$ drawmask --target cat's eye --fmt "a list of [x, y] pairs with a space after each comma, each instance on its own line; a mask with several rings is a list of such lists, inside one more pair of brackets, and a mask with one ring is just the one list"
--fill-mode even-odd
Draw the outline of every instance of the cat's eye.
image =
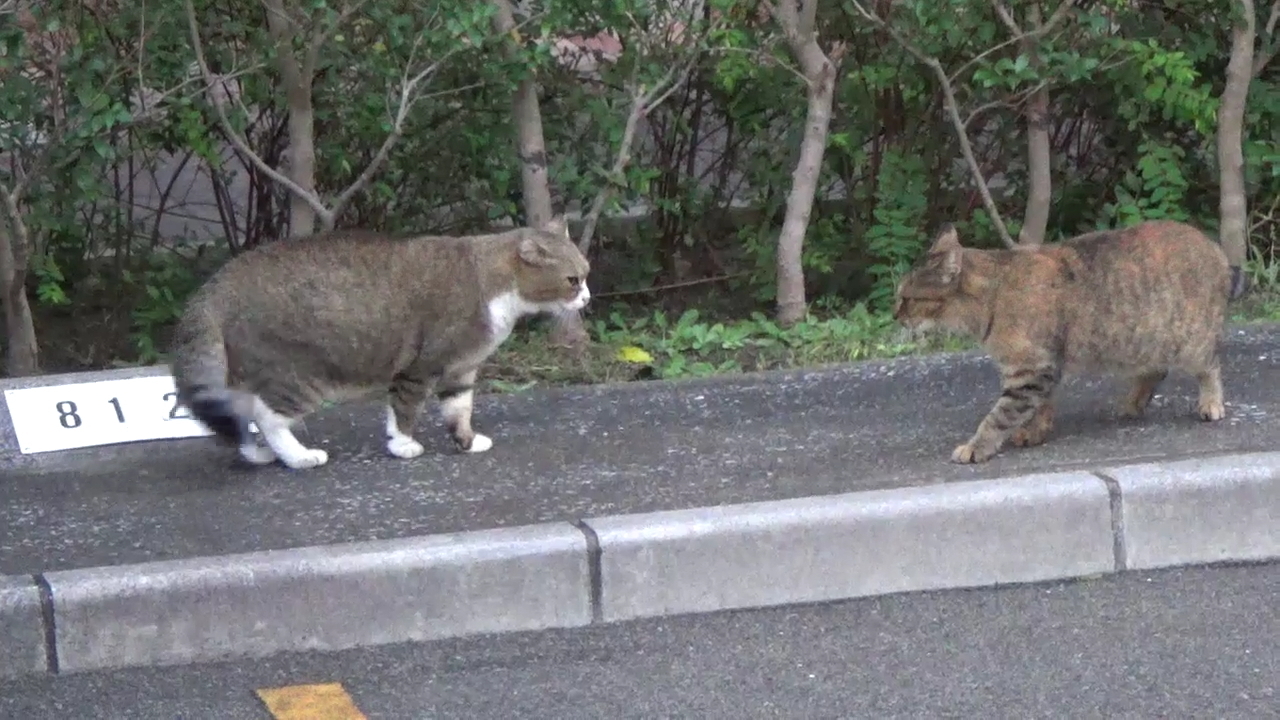
[[581, 283], [581, 278], [578, 276], [570, 276], [566, 278], [568, 282], [571, 287], [578, 287]]

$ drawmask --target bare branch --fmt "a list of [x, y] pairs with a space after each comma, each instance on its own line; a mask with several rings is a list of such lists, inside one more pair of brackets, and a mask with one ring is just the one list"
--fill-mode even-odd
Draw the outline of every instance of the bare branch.
[[1280, 209], [1280, 194], [1274, 197], [1268, 212], [1255, 209], [1255, 214], [1261, 218], [1261, 219], [1251, 225], [1249, 229], [1250, 234], [1267, 224], [1276, 222], [1276, 218], [1277, 210]]
[[1074, 6], [1074, 0], [1063, 0], [1051, 15], [1049, 19], [1044, 25], [1039, 28], [1034, 28], [1033, 32], [1038, 35], [1043, 35], [1055, 29], [1057, 25], [1064, 21], [1067, 15]]
[[1277, 25], [1280, 21], [1280, 0], [1274, 0], [1271, 9], [1268, 21], [1265, 26], [1265, 35], [1270, 41], [1271, 48], [1264, 52], [1260, 52], [1255, 58], [1252, 70], [1253, 77], [1258, 77], [1268, 64], [1276, 55], [1277, 51], [1280, 47], [1280, 40], [1275, 35]]
[[302, 76], [309, 81], [314, 78], [322, 49], [335, 29], [341, 26], [352, 15], [365, 5], [368, 0], [355, 0], [355, 2], [345, 3], [334, 22], [330, 24], [317, 21], [308, 46], [302, 69]]
[[992, 0], [991, 3], [997, 15], [1014, 36], [1023, 36], [1023, 32], [1010, 12], [1000, 0]]
[[398, 106], [392, 117], [392, 127], [374, 157], [360, 174], [334, 201], [332, 210], [334, 217], [338, 216], [354, 196], [365, 189], [374, 176], [386, 162], [393, 147], [403, 135], [405, 121], [411, 109], [423, 96], [418, 87], [425, 80], [434, 74], [457, 50], [455, 49], [447, 53], [433, 64], [411, 77], [407, 65], [402, 77]]
[[[273, 168], [262, 159], [233, 128], [221, 103], [210, 99], [221, 127], [234, 147], [248, 158], [251, 163], [273, 180], [285, 187], [291, 192], [304, 199], [321, 218], [330, 218], [330, 213], [315, 194], [306, 190], [283, 174]], [[204, 53], [192, 0], [184, 0], [184, 7], [187, 15], [189, 28], [197, 63], [208, 88], [212, 88], [215, 83], [214, 76], [208, 65]]]
[[[615, 189], [625, 185], [624, 173], [632, 158], [632, 150], [640, 121], [654, 109], [662, 105], [672, 94], [686, 83], [692, 74], [701, 53], [698, 42], [694, 40], [685, 50], [683, 61], [674, 65], [655, 83], [649, 87], [635, 81], [635, 75], [628, 84], [632, 103], [614, 161], [604, 186], [597, 192], [584, 218], [584, 224], [578, 240], [578, 247], [586, 252], [589, 248], [604, 208]], [[695, 8], [691, 13], [686, 29], [699, 22], [697, 15], [700, 11]], [[794, 0], [781, 0], [790, 3]], [[709, 31], [709, 27], [702, 30]]]
[[[953, 84], [968, 68], [990, 55], [1012, 45], [1023, 44], [1051, 33], [1067, 16], [1073, 5], [1073, 0], [1064, 0], [1045, 23], [1026, 32], [1022, 32], [1010, 15], [1009, 20], [1012, 24], [1013, 37], [1012, 37], [985, 50], [964, 63], [948, 78]], [[997, 0], [992, 1], [999, 11], [1007, 12]], [[859, 6], [859, 12], [865, 15], [866, 11]]]
[[1050, 85], [1047, 81], [1042, 81], [1030, 89], [1016, 93], [1012, 98], [1006, 98], [985, 103], [972, 110], [965, 119], [963, 125], [967, 128], [978, 116], [992, 109], [1003, 107], [1013, 109], [1019, 109], [1032, 95]]
[[959, 114], [959, 108], [951, 81], [938, 59], [925, 53], [910, 42], [895, 29], [877, 15], [864, 8], [858, 0], [849, 0], [862, 16], [887, 33], [905, 50], [932, 70], [942, 86], [947, 113], [956, 132], [964, 158], [969, 166], [985, 207], [991, 218], [1003, 243], [1011, 250], [1018, 247], [1009, 234], [988, 187], [969, 140], [964, 121]]
[[[52, 137], [46, 138], [44, 145], [37, 154], [35, 158], [28, 163], [17, 162], [15, 167], [17, 179], [13, 187], [4, 193], [6, 202], [20, 203], [24, 198], [28, 183], [33, 175], [42, 173], [45, 164], [54, 149], [60, 141], [62, 133], [58, 132]], [[4, 185], [0, 182], [0, 190], [4, 190]]]
[[803, 38], [800, 34], [800, 20], [796, 6], [796, 0], [779, 0], [775, 2], [766, 2], [765, 5], [774, 19], [781, 28], [789, 44], [794, 47], [803, 42]]
[[614, 187], [624, 184], [623, 173], [630, 162], [632, 149], [640, 120], [654, 108], [659, 106], [677, 89], [686, 82], [692, 70], [693, 59], [682, 66], [672, 68], [648, 92], [642, 84], [634, 89], [632, 108], [628, 116], [613, 165], [605, 184], [596, 194], [585, 218], [578, 242], [580, 248], [589, 248], [596, 227]]
[[972, 110], [965, 119], [963, 125], [967, 128], [979, 116], [983, 113], [999, 107], [1009, 107], [1010, 104], [1004, 100], [998, 100], [986, 103]]
[[767, 63], [783, 69], [793, 74], [803, 83], [807, 83], [808, 79], [801, 70], [790, 64], [769, 53], [763, 52], [750, 48], [726, 47], [720, 47], [715, 50], [716, 53], [729, 53], [736, 52], [746, 54], [751, 56], [761, 63]]
[[[796, 29], [803, 40], [808, 40], [811, 35], [815, 32], [816, 26], [816, 22], [817, 0], [799, 0], [802, 4], [799, 13], [799, 23]], [[794, 4], [797, 0], [787, 0], [785, 1]]]

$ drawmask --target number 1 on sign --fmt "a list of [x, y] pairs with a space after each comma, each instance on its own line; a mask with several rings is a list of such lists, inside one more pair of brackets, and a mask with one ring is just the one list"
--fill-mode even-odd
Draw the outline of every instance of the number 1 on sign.
[[118, 422], [123, 423], [125, 422], [125, 418], [118, 398], [113, 397], [108, 402], [113, 406]]

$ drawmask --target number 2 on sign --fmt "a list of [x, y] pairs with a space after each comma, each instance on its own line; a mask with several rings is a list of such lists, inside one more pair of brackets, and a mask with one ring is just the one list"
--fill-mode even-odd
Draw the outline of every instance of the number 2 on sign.
[[[82, 426], [82, 420], [78, 413], [78, 407], [74, 401], [67, 400], [58, 402], [56, 408], [59, 414], [59, 421], [63, 428], [72, 429]], [[168, 420], [181, 419], [191, 419], [189, 414], [179, 412], [182, 407], [178, 404], [176, 392], [170, 392], [163, 395], [164, 400], [171, 403], [167, 418]], [[113, 407], [116, 419], [120, 423], [126, 422], [119, 398], [113, 397], [106, 402]]]
[[[176, 392], [169, 392], [164, 395], [163, 400], [172, 402], [168, 415], [168, 420], [185, 419], [191, 419], [191, 415], [179, 404]], [[183, 412], [178, 412], [183, 409]]]

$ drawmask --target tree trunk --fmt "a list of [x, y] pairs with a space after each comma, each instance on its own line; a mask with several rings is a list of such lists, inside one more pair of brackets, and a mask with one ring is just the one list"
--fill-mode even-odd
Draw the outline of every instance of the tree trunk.
[[[267, 25], [276, 45], [276, 59], [281, 85], [287, 100], [288, 108], [287, 124], [289, 143], [286, 153], [288, 164], [286, 176], [305, 191], [315, 194], [315, 180], [314, 115], [310, 74], [303, 71], [297, 60], [293, 46], [294, 32], [293, 23], [285, 9], [283, 0], [266, 0]], [[290, 236], [302, 236], [316, 231], [316, 212], [307, 199], [290, 191]]]
[[799, 57], [808, 84], [806, 124], [798, 161], [792, 175], [792, 184], [787, 198], [785, 219], [778, 240], [776, 260], [776, 291], [777, 321], [783, 325], [791, 325], [805, 318], [807, 307], [802, 260], [803, 245], [820, 175], [831, 116], [837, 64], [823, 54], [814, 37], [810, 37]]
[[553, 213], [549, 185], [548, 160], [546, 152], [535, 78], [532, 73], [520, 82], [514, 97], [513, 110], [517, 132], [517, 150], [521, 165], [522, 192], [527, 224], [532, 227], [541, 227], [551, 219]]
[[[288, 177], [305, 190], [314, 194], [316, 186], [315, 179], [314, 112], [312, 106], [312, 97], [310, 83], [287, 88], [289, 112], [288, 121], [289, 144], [287, 154], [289, 165]], [[303, 197], [295, 193], [290, 193], [290, 236], [306, 236], [316, 231], [316, 214], [311, 204]]]
[[1044, 241], [1047, 228], [1052, 196], [1050, 125], [1048, 116], [1050, 100], [1048, 88], [1041, 88], [1033, 94], [1026, 109], [1028, 154], [1028, 193], [1022, 228], [1019, 234], [1019, 243], [1025, 245], [1039, 245]]
[[[549, 183], [548, 163], [537, 93], [537, 82], [532, 68], [529, 73], [519, 84], [514, 95], [512, 110], [516, 128], [518, 157], [520, 161], [523, 199], [527, 227], [541, 227], [551, 219], [553, 214]], [[556, 316], [549, 340], [554, 345], [573, 348], [584, 346], [589, 338], [579, 312]], [[495, 9], [494, 26], [498, 34], [509, 35], [515, 32], [516, 24], [509, 0], [494, 0]]]
[[26, 292], [27, 262], [29, 243], [27, 231], [14, 203], [10, 202], [0, 216], [0, 300], [3, 304], [6, 332], [6, 374], [10, 377], [30, 376], [39, 374], [39, 351], [32, 312]]
[[[517, 151], [521, 164], [521, 173], [523, 200], [526, 216], [526, 225], [539, 228], [552, 218], [552, 211], [544, 137], [538, 100], [536, 78], [531, 68], [528, 75], [520, 81], [513, 98], [513, 118], [516, 125]], [[510, 35], [516, 32], [516, 25], [511, 5], [507, 0], [494, 0], [495, 9], [494, 26], [499, 34]]]
[[[1019, 245], [1039, 245], [1044, 242], [1052, 198], [1052, 167], [1049, 114], [1050, 102], [1048, 86], [1039, 89], [1030, 97], [1024, 114], [1027, 124], [1027, 139], [1028, 193], [1022, 228], [1019, 234]], [[1020, 45], [1036, 70], [1043, 68], [1038, 51], [1039, 40], [1028, 35]], [[1043, 26], [1041, 9], [1038, 0], [1028, 7], [1028, 26], [1034, 32], [1041, 31]]]
[[1248, 226], [1246, 194], [1244, 178], [1243, 127], [1246, 102], [1253, 71], [1253, 58], [1255, 35], [1255, 8], [1252, 0], [1236, 0], [1241, 16], [1233, 24], [1231, 51], [1218, 113], [1217, 148], [1220, 177], [1220, 241], [1231, 265], [1240, 266], [1247, 260]]

